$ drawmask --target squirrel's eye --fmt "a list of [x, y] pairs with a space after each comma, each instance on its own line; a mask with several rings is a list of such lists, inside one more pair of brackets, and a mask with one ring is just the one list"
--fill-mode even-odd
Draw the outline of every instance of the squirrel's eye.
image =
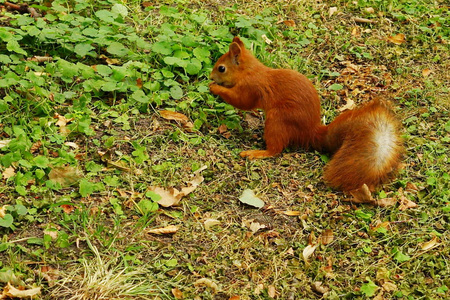
[[218, 71], [222, 73], [225, 72], [226, 69], [225, 66], [222, 65], [218, 67]]

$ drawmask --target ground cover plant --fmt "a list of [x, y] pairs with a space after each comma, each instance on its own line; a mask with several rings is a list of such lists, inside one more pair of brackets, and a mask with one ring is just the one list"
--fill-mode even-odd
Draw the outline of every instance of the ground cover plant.
[[[341, 1], [96, 1], [26, 1], [0, 4], [0, 207], [0, 278], [4, 298], [84, 299], [448, 299], [450, 295], [449, 229], [450, 57], [450, 10], [445, 0]], [[209, 74], [216, 59], [225, 52], [234, 35], [239, 35], [261, 61], [272, 67], [296, 69], [311, 79], [320, 93], [324, 123], [329, 123], [342, 109], [365, 102], [377, 96], [390, 100], [404, 127], [405, 159], [399, 177], [374, 196], [377, 200], [395, 202], [392, 206], [382, 207], [347, 202], [351, 198], [327, 187], [320, 178], [328, 156], [294, 148], [273, 159], [248, 161], [237, 156], [241, 150], [262, 148], [263, 116], [258, 112], [240, 112], [209, 93]]]

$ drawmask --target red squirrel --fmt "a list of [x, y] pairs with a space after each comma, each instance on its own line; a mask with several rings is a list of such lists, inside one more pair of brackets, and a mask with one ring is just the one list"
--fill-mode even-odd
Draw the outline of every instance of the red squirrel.
[[269, 68], [256, 59], [239, 38], [235, 37], [229, 47], [229, 51], [220, 57], [214, 66], [210, 76], [211, 82], [209, 86], [211, 93], [219, 96], [228, 103], [239, 109], [246, 110], [261, 109], [265, 111], [265, 124], [264, 137], [267, 150], [250, 150], [241, 152], [239, 156], [251, 159], [271, 157], [281, 153], [283, 149], [290, 145], [302, 147], [332, 154], [332, 158], [325, 168], [324, 179], [331, 187], [348, 192], [360, 189], [365, 183], [370, 191], [374, 191], [391, 177], [399, 167], [403, 150], [402, 140], [400, 136], [400, 124], [391, 111], [382, 101], [374, 100], [357, 109], [344, 112], [328, 125], [321, 124], [319, 96], [311, 81], [301, 74], [293, 70]]

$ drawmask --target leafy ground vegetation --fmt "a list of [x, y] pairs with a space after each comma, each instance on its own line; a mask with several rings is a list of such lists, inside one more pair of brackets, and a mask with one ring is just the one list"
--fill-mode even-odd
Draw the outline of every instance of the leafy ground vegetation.
[[[446, 0], [266, 1], [99, 1], [25, 0], [19, 3], [0, 2], [0, 234], [0, 277], [4, 297], [35, 295], [39, 299], [194, 299], [448, 299], [450, 295], [450, 225], [449, 149], [450, 137], [450, 10]], [[273, 159], [250, 161], [239, 158], [240, 150], [264, 147], [262, 113], [238, 111], [208, 93], [208, 76], [214, 62], [227, 48], [234, 35], [239, 35], [261, 61], [272, 67], [296, 69], [312, 79], [321, 96], [324, 122], [328, 123], [345, 107], [360, 104], [378, 96], [389, 100], [404, 126], [405, 156], [403, 167], [398, 178], [373, 197], [394, 200], [399, 203], [385, 208], [347, 202], [348, 197], [327, 187], [320, 178], [327, 156], [294, 148]], [[253, 207], [257, 201], [265, 203], [262, 208]]]

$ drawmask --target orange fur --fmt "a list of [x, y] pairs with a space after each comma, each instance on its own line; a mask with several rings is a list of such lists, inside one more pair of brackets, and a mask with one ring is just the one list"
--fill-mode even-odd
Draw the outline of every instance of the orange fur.
[[334, 154], [330, 162], [325, 169], [324, 177], [326, 182], [333, 187], [349, 192], [366, 184], [372, 191], [391, 176], [399, 166], [402, 150], [402, 144], [399, 134], [399, 123], [388, 108], [380, 101], [373, 101], [355, 110], [344, 112], [327, 126], [320, 123], [320, 101], [316, 90], [311, 82], [303, 75], [293, 70], [273, 69], [262, 64], [246, 49], [239, 38], [235, 36], [227, 53], [220, 57], [214, 67], [210, 77], [213, 81], [210, 85], [210, 91], [224, 99], [228, 103], [242, 110], [263, 109], [266, 115], [264, 139], [265, 138], [267, 150], [250, 150], [241, 152], [240, 156], [252, 159], [276, 156], [289, 145], [300, 146]]

